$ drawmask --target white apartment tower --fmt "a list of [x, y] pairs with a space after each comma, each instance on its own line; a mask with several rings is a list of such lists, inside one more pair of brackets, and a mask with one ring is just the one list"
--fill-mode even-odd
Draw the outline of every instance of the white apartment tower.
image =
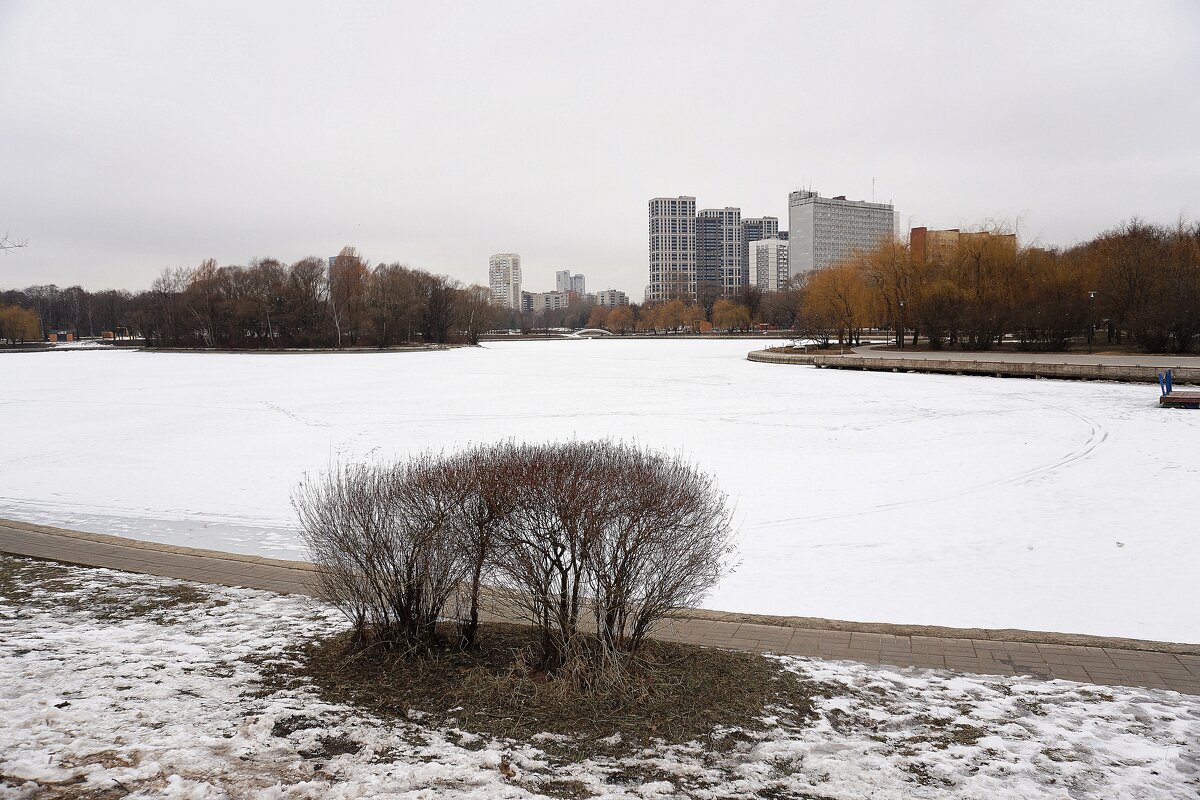
[[814, 191], [802, 190], [789, 193], [789, 229], [788, 233], [790, 269], [793, 275], [825, 267], [850, 257], [854, 251], [871, 249], [894, 234], [894, 209], [892, 205], [860, 201], [848, 201], [845, 196], [824, 198]]
[[521, 280], [520, 259], [519, 255], [512, 253], [493, 254], [489, 259], [489, 285], [492, 295], [492, 302], [496, 305], [521, 311]]
[[673, 198], [654, 198], [649, 201], [649, 282], [646, 292], [646, 300], [660, 301], [678, 298], [694, 299], [696, 292], [696, 218], [695, 197], [680, 196]]
[[750, 242], [748, 248], [748, 261], [749, 283], [764, 292], [775, 292], [785, 287], [792, 276], [789, 266], [788, 242], [774, 237]]

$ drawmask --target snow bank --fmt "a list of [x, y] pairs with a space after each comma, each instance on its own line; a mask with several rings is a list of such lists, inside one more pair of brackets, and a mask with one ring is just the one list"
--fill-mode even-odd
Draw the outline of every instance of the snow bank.
[[[34, 593], [31, 601], [0, 605], [0, 798], [36, 797], [46, 787], [67, 785], [85, 791], [117, 789], [132, 798], [357, 798], [362, 797], [533, 798], [547, 781], [575, 781], [598, 798], [800, 796], [831, 798], [1059, 798], [1064, 797], [1195, 798], [1200, 788], [1200, 699], [1166, 691], [1105, 687], [783, 658], [780, 664], [814, 683], [819, 696], [816, 720], [799, 728], [768, 721], [766, 730], [741, 732], [737, 743], [716, 753], [695, 745], [650, 747], [631, 757], [564, 761], [531, 743], [493, 740], [363, 715], [352, 708], [322, 702], [308, 686], [264, 692], [258, 665], [286, 656], [282, 651], [339, 624], [330, 612], [299, 598], [217, 587], [193, 604], [125, 619], [101, 611], [137, 603], [149, 586], [174, 587], [177, 582], [98, 570], [73, 569], [75, 587], [42, 594], [36, 583], [14, 587]], [[332, 739], [340, 743], [335, 755], [322, 745]]]

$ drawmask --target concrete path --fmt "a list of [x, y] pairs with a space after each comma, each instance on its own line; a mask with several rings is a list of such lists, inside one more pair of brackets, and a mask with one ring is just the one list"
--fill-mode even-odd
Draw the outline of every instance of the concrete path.
[[[706, 618], [684, 618], [670, 623], [658, 636], [663, 639], [717, 647], [899, 666], [913, 666], [983, 674], [1023, 675], [1105, 684], [1162, 688], [1200, 696], [1200, 649], [1190, 648], [1192, 654], [1176, 652], [1180, 647], [1164, 644], [1161, 650], [1008, 641], [950, 636], [895, 635], [847, 630], [824, 630]], [[313, 595], [313, 567], [309, 564], [180, 547], [0, 520], [0, 552], [222, 585]]]
[[[1076, 352], [1060, 353], [1046, 352], [980, 351], [963, 351], [956, 348], [939, 351], [905, 349], [901, 350], [873, 345], [864, 345], [852, 349], [847, 355], [886, 358], [941, 360], [970, 360], [975, 361], [1053, 364], [1168, 367], [1191, 368], [1200, 367], [1200, 356], [1193, 355], [1091, 354]], [[812, 348], [811, 353], [820, 352]]]

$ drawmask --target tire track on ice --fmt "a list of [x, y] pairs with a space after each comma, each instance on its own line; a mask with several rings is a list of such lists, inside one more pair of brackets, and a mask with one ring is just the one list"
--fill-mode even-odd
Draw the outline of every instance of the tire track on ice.
[[857, 511], [792, 517], [772, 520], [750, 526], [746, 530], [770, 529], [790, 524], [854, 518], [892, 511], [941, 503], [1001, 486], [1035, 482], [1089, 456], [1107, 439], [1108, 431], [1093, 419], [1072, 409], [1045, 403], [1041, 404], [1075, 417], [1088, 426], [1088, 436], [1082, 443], [1054, 461], [1029, 468], [1014, 475], [995, 479], [943, 495], [927, 498], [918, 498], [881, 504]]

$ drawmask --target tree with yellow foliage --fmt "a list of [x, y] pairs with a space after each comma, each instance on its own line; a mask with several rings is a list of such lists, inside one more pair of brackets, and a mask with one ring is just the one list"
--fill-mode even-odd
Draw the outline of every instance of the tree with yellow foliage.
[[738, 330], [748, 330], [752, 323], [749, 310], [745, 306], [728, 299], [723, 298], [715, 302], [713, 309], [713, 323], [715, 327], [731, 331]]
[[608, 313], [605, 320], [605, 327], [614, 333], [623, 334], [626, 332], [634, 329], [634, 320], [633, 313], [630, 307], [622, 305], [612, 308]]
[[0, 341], [7, 341], [14, 344], [29, 341], [38, 341], [41, 337], [39, 320], [37, 314], [31, 310], [14, 305], [0, 307]]
[[842, 262], [813, 272], [808, 276], [802, 308], [802, 316], [808, 325], [818, 329], [830, 329], [826, 333], [836, 333], [839, 344], [858, 344], [862, 329], [870, 324], [875, 304], [875, 298], [859, 266], [851, 262]]

